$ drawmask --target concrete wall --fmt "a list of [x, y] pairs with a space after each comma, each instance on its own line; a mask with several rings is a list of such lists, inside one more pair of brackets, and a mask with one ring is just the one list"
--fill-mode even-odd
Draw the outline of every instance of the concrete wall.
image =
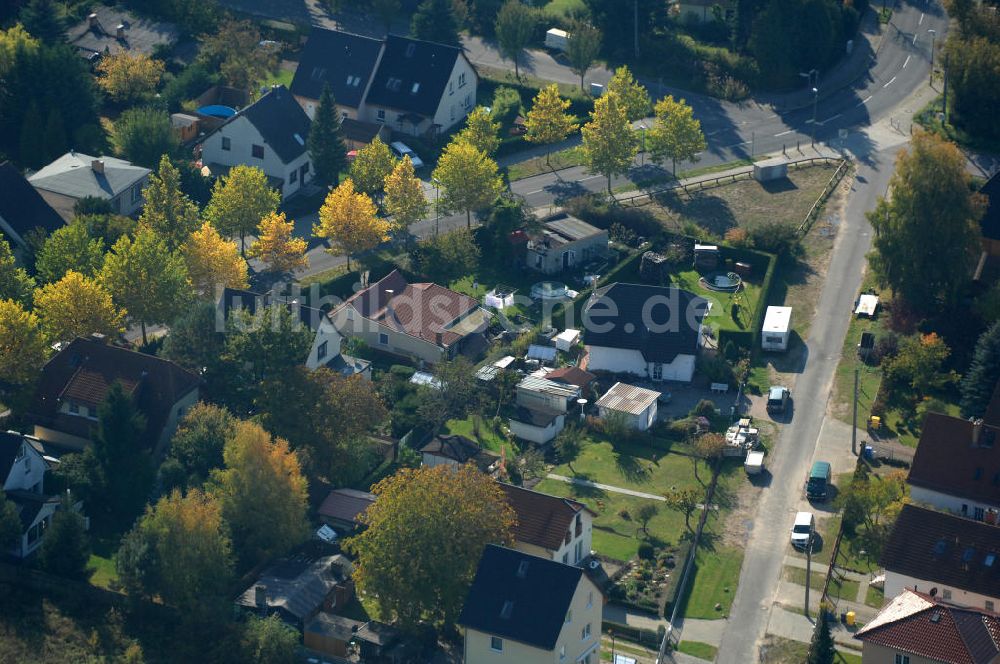
[[991, 510], [999, 510], [997, 505], [954, 496], [917, 486], [910, 485], [910, 495], [912, 502], [927, 505], [939, 510], [948, 512], [980, 521], [984, 520], [987, 513]]
[[[286, 164], [265, 141], [255, 127], [245, 117], [240, 116], [225, 125], [206, 139], [203, 144], [202, 159], [205, 164], [215, 163], [227, 166], [246, 165], [258, 167], [269, 177], [280, 179], [283, 183], [280, 192], [284, 198], [298, 191], [304, 183], [299, 170], [305, 165], [309, 166], [304, 180], [308, 181], [312, 176], [312, 166], [307, 151], [291, 162]], [[252, 156], [252, 145], [260, 145], [264, 147], [264, 156], [261, 160]], [[222, 138], [230, 138], [230, 150], [222, 150]], [[297, 174], [295, 183], [291, 182], [293, 172]]]
[[[950, 587], [939, 583], [917, 579], [897, 573], [886, 569], [885, 598], [892, 598], [897, 596], [906, 588], [929, 594], [933, 589], [937, 589], [936, 597], [957, 605], [992, 610], [1000, 609], [1000, 598], [994, 597]], [[993, 602], [993, 608], [987, 607], [986, 601]]]

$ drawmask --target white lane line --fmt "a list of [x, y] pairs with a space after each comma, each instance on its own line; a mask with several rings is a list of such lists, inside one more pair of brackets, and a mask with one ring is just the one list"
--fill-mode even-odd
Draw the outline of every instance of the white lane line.
[[882, 88], [886, 88], [890, 85], [896, 80], [896, 76], [895, 76], [882, 86], [884, 87]]
[[903, 67], [904, 69], [908, 64], [910, 60], [911, 56], [909, 54], [904, 62]]
[[924, 19], [924, 13], [921, 13], [920, 18], [918, 22], [918, 26], [922, 24], [922, 22]]
[[918, 37], [918, 33], [915, 33], [913, 37], [912, 44], [915, 45]]
[[594, 179], [600, 178], [604, 178], [606, 176], [600, 175], [595, 175], [585, 178], [580, 179], [582, 180], [578, 180], [581, 182], [588, 181]]
[[827, 119], [817, 123], [818, 125], [822, 126], [829, 122], [838, 118], [841, 117], [842, 114], [839, 113], [834, 116], [832, 116], [828, 118]]
[[523, 195], [528, 196], [529, 196], [540, 193], [544, 191], [543, 189], [540, 189], [528, 192], [527, 192]]
[[865, 104], [873, 98], [870, 94], [867, 98], [857, 104], [856, 107], [861, 106]]
[[793, 133], [794, 130], [786, 130], [786, 131], [778, 133], [773, 136], [778, 137], [779, 137]]

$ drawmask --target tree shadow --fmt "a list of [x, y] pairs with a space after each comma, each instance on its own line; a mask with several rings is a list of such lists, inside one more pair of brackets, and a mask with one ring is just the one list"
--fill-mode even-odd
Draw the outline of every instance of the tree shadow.
[[649, 468], [645, 467], [637, 458], [629, 454], [625, 454], [615, 450], [613, 455], [616, 468], [626, 481], [639, 483], [645, 481], [649, 476], [651, 472]]
[[686, 198], [678, 194], [676, 189], [656, 195], [656, 200], [663, 208], [682, 219], [686, 219], [714, 234], [720, 236], [724, 235], [726, 231], [738, 225], [736, 217], [727, 201], [719, 196], [703, 192], [694, 192]]
[[[586, 499], [598, 499], [607, 497], [607, 492], [598, 487], [586, 484], [574, 482], [570, 484], [573, 493], [577, 498]], [[589, 482], [595, 482], [592, 476], [578, 472], [574, 474], [573, 478], [577, 480], [581, 480]]]

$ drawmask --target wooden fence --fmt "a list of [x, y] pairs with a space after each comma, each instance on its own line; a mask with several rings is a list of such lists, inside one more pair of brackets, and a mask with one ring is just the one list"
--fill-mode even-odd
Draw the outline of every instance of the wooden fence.
[[846, 159], [841, 159], [838, 167], [821, 194], [814, 203], [798, 228], [799, 233], [805, 234], [811, 226], [817, 215], [819, 210], [829, 197], [839, 183], [841, 178], [845, 173], [850, 162]]

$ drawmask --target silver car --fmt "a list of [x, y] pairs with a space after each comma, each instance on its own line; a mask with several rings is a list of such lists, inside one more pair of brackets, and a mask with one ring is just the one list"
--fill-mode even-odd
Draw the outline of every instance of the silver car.
[[390, 149], [397, 158], [401, 159], [405, 156], [409, 156], [414, 169], [419, 169], [425, 166], [423, 162], [412, 149], [402, 142], [397, 141], [390, 143]]

